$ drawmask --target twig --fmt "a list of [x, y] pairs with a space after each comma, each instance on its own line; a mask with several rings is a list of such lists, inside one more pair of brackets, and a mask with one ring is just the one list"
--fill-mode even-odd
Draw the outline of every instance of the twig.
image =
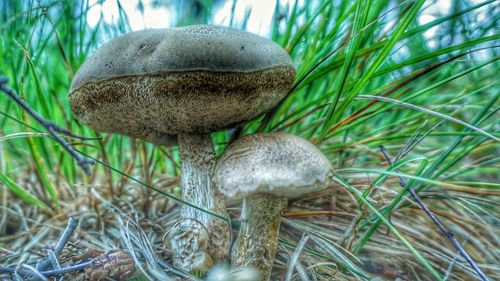
[[4, 273], [17, 274], [31, 277], [33, 281], [34, 280], [38, 280], [47, 281], [48, 279], [40, 272], [35, 268], [31, 266], [24, 264], [23, 264], [16, 266], [6, 267], [0, 266], [0, 274]]
[[29, 265], [22, 265], [22, 267], [26, 268], [27, 271], [32, 272], [35, 280], [48, 281], [50, 280], [44, 276], [40, 271], [33, 267]]
[[11, 267], [0, 267], [0, 273], [9, 273], [13, 274], [15, 273], [23, 275], [28, 276], [37, 280], [49, 280], [45, 277], [47, 277], [64, 274], [75, 271], [81, 270], [86, 268], [92, 265], [93, 261], [89, 260], [84, 262], [79, 263], [63, 268], [44, 271], [40, 271], [30, 266], [26, 265], [22, 265], [20, 269]]
[[42, 274], [47, 277], [50, 276], [58, 275], [67, 273], [79, 270], [84, 269], [92, 265], [93, 261], [91, 260], [90, 260], [76, 264], [63, 268], [45, 271], [39, 272]]
[[55, 141], [62, 145], [65, 150], [75, 159], [77, 163], [84, 171], [88, 175], [90, 175], [90, 170], [88, 164], [93, 165], [95, 162], [91, 159], [80, 154], [57, 133], [59, 133], [67, 136], [72, 138], [76, 138], [82, 140], [92, 140], [97, 138], [90, 138], [77, 135], [72, 133], [67, 129], [60, 127], [54, 123], [47, 120], [29, 106], [23, 99], [16, 95], [14, 91], [7, 86], [8, 78], [0, 75], [0, 90], [7, 94], [7, 95], [17, 103], [29, 114], [35, 119], [44, 127], [45, 127]]
[[[79, 221], [78, 218], [72, 217], [70, 217], [70, 218], [67, 225], [65, 229], [53, 250], [54, 255], [56, 259], [61, 253], [63, 249], [76, 229]], [[38, 262], [36, 266], [37, 270], [42, 271], [48, 268], [51, 264], [51, 260], [47, 257]]]
[[[437, 226], [440, 230], [450, 241], [455, 248], [461, 255], [472, 267], [476, 272], [481, 280], [485, 281], [489, 280], [485, 274], [481, 270], [477, 264], [470, 256], [467, 252], [458, 241], [452, 232], [446, 229], [442, 223], [439, 220], [425, 204], [417, 194], [411, 187], [407, 187], [409, 192], [413, 198], [417, 203]], [[391, 166], [393, 165], [393, 161], [384, 147], [385, 146], [379, 146], [384, 156]], [[400, 184], [403, 188], [407, 185], [407, 181], [404, 177], [400, 177]], [[394, 172], [399, 172], [397, 168]]]

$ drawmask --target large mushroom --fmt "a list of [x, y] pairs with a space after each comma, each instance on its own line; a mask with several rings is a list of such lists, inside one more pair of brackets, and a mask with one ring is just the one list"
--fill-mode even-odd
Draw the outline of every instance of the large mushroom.
[[234, 267], [254, 267], [260, 271], [259, 280], [269, 280], [276, 252], [281, 216], [290, 198], [296, 198], [301, 197], [308, 193], [324, 189], [331, 183], [333, 176], [333, 169], [329, 161], [320, 150], [306, 140], [290, 134], [282, 133], [263, 133], [243, 137], [237, 140], [228, 147], [217, 163], [214, 175], [214, 182], [219, 191], [227, 197], [236, 199], [243, 198], [240, 220], [241, 224], [239, 232], [231, 253], [231, 262]]
[[[223, 199], [211, 185], [211, 176], [215, 160], [213, 144], [210, 133], [251, 119], [267, 111], [280, 101], [289, 90], [294, 79], [295, 70], [289, 55], [279, 46], [270, 40], [247, 32], [225, 27], [205, 25], [198, 25], [181, 28], [155, 29], [133, 32], [114, 38], [99, 48], [79, 69], [72, 82], [69, 95], [71, 106], [76, 117], [85, 124], [99, 131], [122, 134], [163, 145], [174, 145], [178, 143], [181, 157], [182, 199], [221, 216], [226, 216]], [[174, 255], [174, 264], [186, 270], [207, 270], [193, 267], [193, 264], [208, 264], [192, 261], [202, 256], [220, 261], [228, 257], [230, 244], [227, 222], [191, 207], [184, 205], [181, 215], [185, 220], [180, 227], [173, 231], [172, 244]], [[193, 242], [200, 230], [200, 223], [209, 234], [208, 255], [199, 247], [208, 243]]]

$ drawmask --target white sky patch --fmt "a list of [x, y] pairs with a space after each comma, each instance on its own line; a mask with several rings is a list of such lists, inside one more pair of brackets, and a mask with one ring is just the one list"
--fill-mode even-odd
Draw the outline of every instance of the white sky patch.
[[[436, 40], [432, 40], [434, 39], [438, 32], [439, 26], [434, 26], [423, 33], [424, 37], [431, 39], [427, 41], [427, 43], [430, 48], [435, 48], [437, 44]], [[437, 17], [427, 14], [422, 14], [418, 19], [419, 24], [422, 25], [429, 23], [437, 19], [435, 18]]]
[[[266, 0], [237, 0], [235, 7], [234, 19], [233, 20], [233, 25], [237, 27], [242, 25], [247, 14], [251, 12], [247, 22], [246, 30], [263, 36], [267, 36], [271, 30], [274, 11], [276, 5], [276, 1]], [[231, 16], [231, 11], [234, 1], [235, 0], [230, 0], [225, 2], [223, 6], [214, 14], [213, 20], [213, 24], [227, 26], [230, 24]], [[292, 5], [296, 0], [279, 0], [281, 6]], [[297, 4], [303, 5], [304, 0], [299, 0]]]
[[[165, 28], [171, 26], [173, 13], [171, 10], [164, 7], [153, 7], [152, 0], [143, 0], [142, 2], [144, 6], [144, 14], [141, 13], [138, 8], [139, 0], [128, 0], [119, 2], [126, 14], [132, 31], [150, 28]], [[104, 1], [94, 0], [89, 0], [89, 6], [90, 8], [87, 14], [87, 22], [91, 28], [95, 28], [101, 18], [108, 24], [117, 24], [119, 17], [119, 8], [117, 0], [108, 0]]]
[[[431, 22], [435, 20], [439, 17], [441, 17], [448, 14], [450, 10], [451, 6], [451, 0], [437, 0], [435, 1], [431, 1], [430, 4], [424, 4], [424, 9], [420, 15], [417, 20], [420, 26]], [[424, 37], [428, 39], [426, 42], [427, 46], [432, 49], [437, 47], [438, 42], [436, 37], [438, 34], [439, 28], [439, 24], [429, 29], [423, 33]]]
[[[266, 35], [270, 32], [272, 18], [276, 4], [276, 2], [263, 0], [259, 1], [245, 0], [240, 0], [236, 2], [233, 24], [240, 26], [243, 22], [247, 14], [251, 12], [247, 22], [247, 31], [262, 35]], [[231, 15], [231, 10], [233, 5], [233, 1], [228, 1], [214, 14], [213, 23], [217, 25], [222, 25], [229, 26]]]

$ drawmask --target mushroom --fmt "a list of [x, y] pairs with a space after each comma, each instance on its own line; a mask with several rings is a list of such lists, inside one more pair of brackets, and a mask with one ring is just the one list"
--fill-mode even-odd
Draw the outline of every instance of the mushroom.
[[324, 189], [331, 183], [333, 176], [333, 169], [329, 161], [320, 150], [306, 140], [290, 134], [282, 133], [262, 133], [243, 137], [237, 140], [228, 147], [217, 163], [214, 175], [214, 183], [220, 192], [228, 198], [243, 198], [240, 220], [241, 224], [237, 238], [232, 248], [231, 257], [231, 266], [242, 267], [254, 267], [260, 271], [259, 280], [269, 280], [276, 252], [281, 216], [290, 198], [300, 197], [308, 193]]
[[[295, 74], [295, 69], [289, 56], [280, 46], [265, 38], [232, 28], [206, 25], [197, 25], [180, 28], [154, 29], [133, 32], [114, 38], [102, 46], [80, 67], [71, 84], [69, 98], [72, 109], [77, 118], [87, 125], [99, 131], [122, 134], [163, 145], [179, 145], [181, 160], [181, 172], [182, 200], [205, 209], [220, 216], [227, 217], [223, 197], [212, 188], [211, 177], [215, 160], [213, 144], [209, 133], [228, 128], [251, 119], [269, 110], [283, 98], [291, 87]], [[180, 217], [187, 220], [183, 226], [172, 232], [174, 252], [174, 264], [186, 270], [204, 270], [192, 268], [193, 259], [200, 256], [198, 246], [205, 243], [192, 243], [189, 224], [193, 224], [194, 232], [198, 232], [200, 223], [209, 233], [208, 256], [216, 261], [223, 260], [229, 255], [229, 227], [227, 222], [184, 204]]]

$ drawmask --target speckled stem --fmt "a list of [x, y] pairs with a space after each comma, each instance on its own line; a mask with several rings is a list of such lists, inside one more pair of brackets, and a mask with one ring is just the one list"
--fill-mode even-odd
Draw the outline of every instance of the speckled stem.
[[[178, 139], [181, 155], [182, 198], [187, 202], [224, 217], [228, 217], [225, 209], [223, 197], [217, 192], [213, 186], [211, 178], [215, 162], [215, 155], [212, 141], [209, 134], [196, 135], [194, 134], [179, 134]], [[184, 205], [180, 215], [184, 220], [182, 230], [178, 229], [173, 237], [174, 241], [171, 243], [179, 248], [175, 254], [174, 263], [181, 265], [184, 270], [193, 271], [205, 271], [209, 268], [196, 268], [196, 263], [192, 262], [193, 256], [200, 256], [202, 251], [206, 253], [212, 258], [214, 262], [222, 261], [228, 257], [230, 245], [229, 236], [229, 227], [228, 222], [196, 209], [190, 206]], [[209, 234], [208, 244], [194, 241], [192, 239], [201, 239], [201, 236], [194, 234], [200, 232], [198, 223], [205, 227]], [[200, 264], [208, 264], [205, 261]], [[200, 247], [203, 245], [208, 245], [205, 247]]]
[[266, 194], [258, 194], [244, 199], [240, 218], [241, 224], [237, 239], [232, 247], [231, 260], [232, 266], [239, 267], [252, 267], [260, 271], [259, 280], [264, 281], [269, 280], [277, 248], [279, 229], [282, 214], [287, 205], [288, 199]]

